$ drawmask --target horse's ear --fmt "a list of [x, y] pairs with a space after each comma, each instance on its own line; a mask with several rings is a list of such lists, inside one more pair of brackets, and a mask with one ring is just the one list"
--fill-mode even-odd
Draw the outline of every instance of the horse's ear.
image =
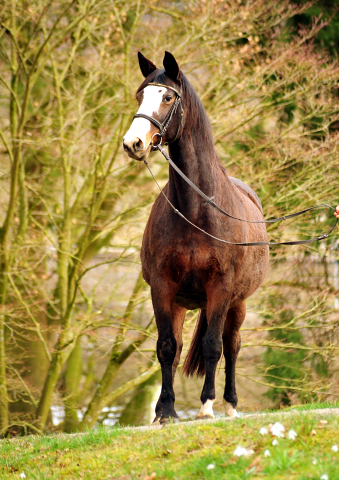
[[149, 60], [140, 52], [138, 52], [139, 65], [142, 73], [145, 78], [151, 73], [156, 70], [156, 66]]
[[165, 69], [166, 74], [173, 80], [177, 83], [181, 84], [181, 72], [179, 68], [178, 64], [173, 55], [169, 52], [165, 51], [165, 57], [164, 55], [163, 65]]

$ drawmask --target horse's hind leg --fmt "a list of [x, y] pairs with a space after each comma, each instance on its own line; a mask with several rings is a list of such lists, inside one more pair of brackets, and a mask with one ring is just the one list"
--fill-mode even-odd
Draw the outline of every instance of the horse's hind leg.
[[219, 305], [210, 316], [207, 308], [207, 318], [209, 317], [208, 325], [206, 333], [202, 341], [202, 350], [206, 368], [205, 380], [201, 395], [201, 408], [197, 415], [196, 419], [207, 418], [214, 418], [213, 409], [213, 405], [215, 398], [215, 375], [217, 365], [222, 353], [222, 336], [227, 309], [227, 305]]
[[229, 416], [237, 416], [236, 408], [238, 401], [235, 382], [235, 371], [237, 358], [241, 345], [240, 328], [245, 318], [246, 312], [246, 304], [245, 301], [240, 304], [228, 310], [223, 335], [223, 351], [225, 359], [225, 371], [226, 377], [224, 395], [223, 401], [226, 413]]
[[160, 396], [156, 406], [156, 415], [153, 423], [166, 423], [170, 418], [174, 419], [178, 419], [174, 406], [175, 396], [173, 386], [175, 372], [179, 362], [182, 348], [182, 329], [186, 310], [169, 302], [167, 297], [161, 306], [160, 298], [152, 292], [153, 305], [158, 329], [157, 354], [162, 373], [162, 386]]

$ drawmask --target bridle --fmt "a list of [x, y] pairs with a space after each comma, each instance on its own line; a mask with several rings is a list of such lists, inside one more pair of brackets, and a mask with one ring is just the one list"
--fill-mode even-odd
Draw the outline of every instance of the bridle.
[[[173, 87], [166, 85], [158, 83], [151, 83], [153, 82], [147, 84], [144, 88], [150, 85], [164, 87], [171, 90], [176, 94], [176, 98], [164, 121], [162, 123], [152, 117], [142, 113], [138, 113], [134, 115], [133, 120], [136, 118], [144, 118], [148, 120], [160, 130], [156, 133], [152, 136], [152, 148], [156, 148], [153, 144], [153, 137], [158, 136], [160, 137], [160, 144], [162, 143], [162, 139], [166, 132], [174, 114], [176, 111], [181, 101], [181, 94], [178, 90]], [[180, 131], [183, 124], [183, 119], [184, 111], [181, 104], [181, 116], [177, 131], [175, 137], [169, 142], [164, 143], [164, 146], [174, 142], [178, 137]]]
[[[181, 93], [173, 87], [167, 85], [156, 83], [149, 83], [144, 88], [149, 85], [161, 86], [176, 92], [176, 99], [166, 117], [162, 123], [152, 117], [142, 113], [134, 115], [133, 119], [136, 118], [145, 118], [155, 125], [159, 129], [159, 133], [153, 135], [151, 141], [153, 150], [159, 150], [168, 162], [183, 179], [205, 200], [205, 204], [209, 204], [214, 208], [227, 217], [240, 221], [251, 223], [274, 223], [299, 216], [309, 211], [320, 208], [328, 208], [336, 211], [332, 206], [325, 204], [313, 206], [298, 212], [281, 217], [267, 220], [248, 220], [235, 217], [225, 211], [220, 207], [210, 198], [201, 191], [179, 168], [173, 161], [161, 146], [162, 139], [166, 132], [174, 114], [176, 111], [181, 100]], [[145, 158], [144, 162], [161, 192], [174, 211], [177, 214], [192, 226], [214, 239], [227, 244], [243, 246], [262, 246], [293, 245], [308, 244], [325, 239], [327, 238], [337, 225], [339, 219], [337, 217], [334, 224], [327, 233], [307, 240], [302, 240], [282, 242], [268, 242], [264, 241], [258, 242], [231, 242], [221, 239], [210, 234], [193, 223], [174, 207], [158, 183], [151, 170]], [[164, 143], [164, 145], [171, 144], [176, 140], [183, 125], [183, 119], [184, 111], [181, 105], [181, 119], [175, 136], [171, 141]], [[161, 141], [155, 146], [153, 142], [153, 137], [158, 135]]]

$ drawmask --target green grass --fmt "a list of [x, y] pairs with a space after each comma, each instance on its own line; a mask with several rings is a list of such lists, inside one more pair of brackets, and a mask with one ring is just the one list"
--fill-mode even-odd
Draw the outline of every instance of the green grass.
[[[218, 479], [236, 480], [245, 479], [319, 479], [327, 473], [329, 480], [339, 480], [339, 452], [332, 452], [331, 447], [335, 444], [339, 444], [339, 417], [334, 414], [325, 416], [321, 411], [285, 415], [281, 413], [270, 413], [260, 418], [245, 417], [231, 421], [220, 419], [214, 423], [169, 425], [162, 429], [145, 431], [119, 428], [101, 429], [84, 434], [74, 435], [60, 435], [3, 440], [0, 444], [0, 480], [21, 478], [19, 473], [24, 473], [27, 480], [86, 479], [97, 480], [106, 479]], [[287, 431], [294, 428], [298, 435], [295, 441], [286, 438], [278, 439], [278, 446], [272, 446], [272, 435], [260, 435], [259, 429], [277, 421], [281, 422]], [[238, 445], [255, 451], [251, 456], [236, 458], [233, 453]], [[266, 449], [270, 450], [271, 456], [263, 456]], [[215, 468], [207, 469], [212, 463]]]
[[324, 402], [315, 404], [311, 403], [307, 404], [294, 405], [283, 410], [289, 411], [294, 410], [303, 411], [320, 409], [331, 408], [339, 408], [339, 402]]

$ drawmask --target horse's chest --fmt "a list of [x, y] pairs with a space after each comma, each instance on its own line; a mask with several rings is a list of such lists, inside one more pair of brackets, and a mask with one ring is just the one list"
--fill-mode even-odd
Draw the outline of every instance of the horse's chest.
[[197, 247], [198, 248], [182, 249], [178, 248], [167, 253], [162, 257], [159, 263], [159, 270], [171, 277], [171, 279], [177, 283], [189, 272], [194, 271], [209, 278], [220, 269], [219, 261], [217, 259], [209, 250]]
[[189, 309], [204, 308], [207, 300], [206, 293], [206, 284], [211, 280], [214, 275], [219, 275], [221, 269], [218, 259], [210, 253], [201, 248], [193, 248], [188, 251], [182, 251], [178, 250], [169, 252], [165, 256], [160, 263], [159, 268], [163, 276], [167, 277], [178, 285], [178, 289], [175, 300], [178, 305]]

